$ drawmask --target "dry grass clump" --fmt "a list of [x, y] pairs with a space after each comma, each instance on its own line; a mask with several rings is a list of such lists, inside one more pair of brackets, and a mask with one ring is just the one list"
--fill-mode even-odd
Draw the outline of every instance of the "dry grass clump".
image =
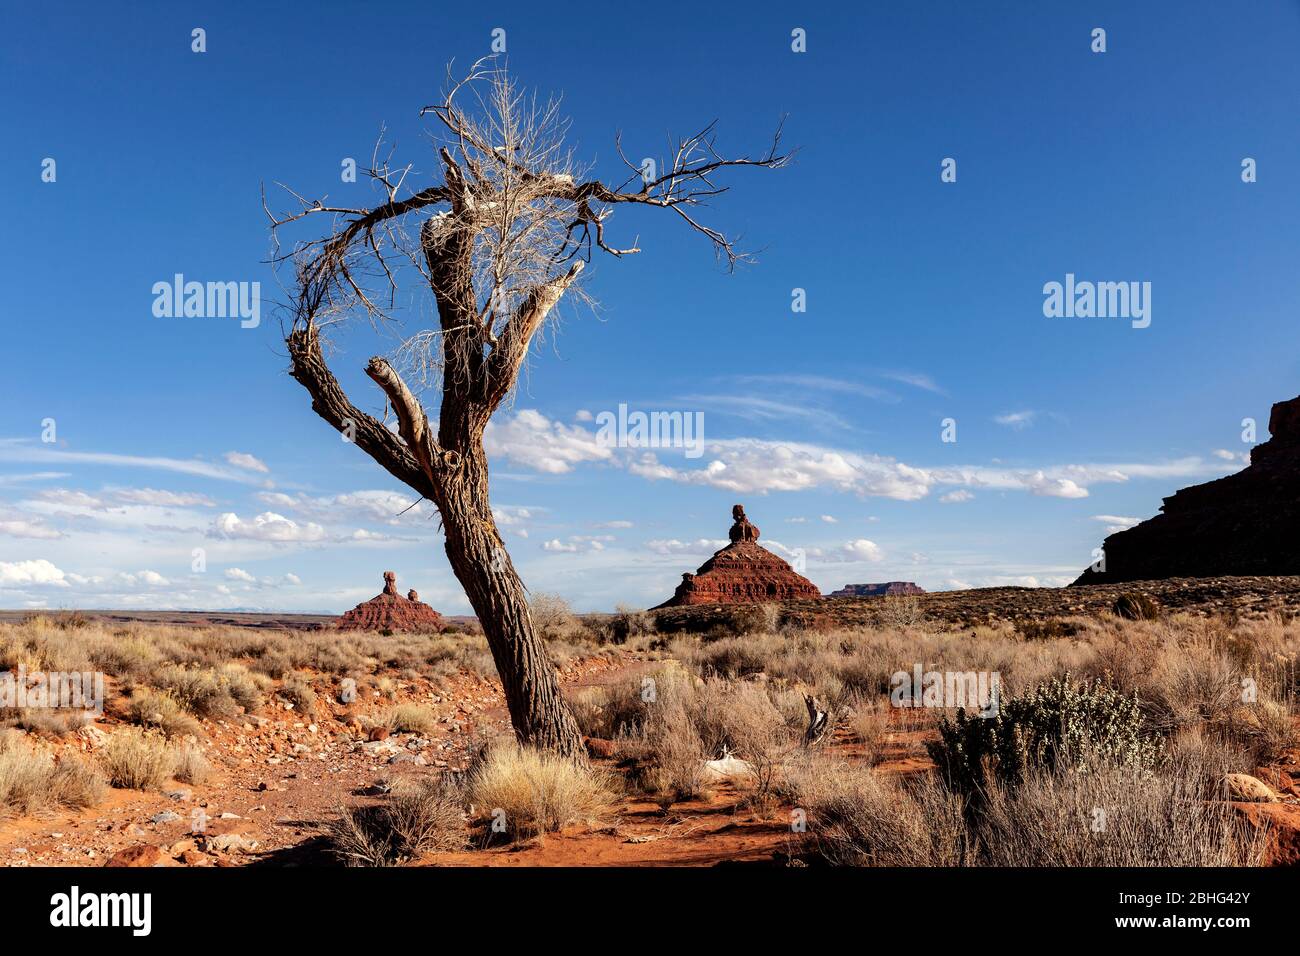
[[173, 751], [171, 774], [176, 781], [194, 785], [201, 785], [211, 776], [212, 766], [195, 744], [185, 743]]
[[294, 675], [285, 679], [278, 689], [278, 694], [285, 699], [292, 703], [297, 711], [309, 715], [315, 707], [317, 697], [310, 683], [304, 676]]
[[263, 702], [259, 685], [245, 667], [227, 663], [217, 668], [166, 664], [156, 669], [146, 680], [148, 684], [169, 694], [185, 710], [199, 717], [213, 719], [231, 718], [242, 711], [250, 712], [259, 708]]
[[170, 777], [175, 765], [174, 753], [162, 734], [131, 727], [119, 729], [111, 735], [103, 751], [102, 758], [111, 786], [124, 789], [157, 790]]
[[429, 707], [417, 704], [410, 703], [396, 705], [389, 708], [379, 717], [379, 723], [393, 732], [406, 732], [427, 735], [433, 733], [437, 723], [437, 717]]
[[144, 688], [137, 688], [131, 698], [128, 708], [128, 713], [132, 722], [146, 728], [158, 728], [169, 738], [198, 735], [201, 729], [198, 721], [181, 706], [169, 692], [160, 693]]
[[795, 809], [806, 816], [803, 840], [809, 848], [833, 864], [856, 866], [958, 866], [968, 863], [973, 850], [963, 815], [963, 801], [927, 776], [904, 787], [861, 764], [853, 764], [815, 752], [805, 755], [790, 771], [788, 786], [794, 795]]
[[1264, 832], [1252, 828], [1221, 796], [1217, 783], [1194, 764], [1180, 764], [1161, 774], [1145, 777], [1115, 766], [1092, 774], [1040, 774], [1014, 790], [1001, 786], [991, 787], [977, 823], [981, 865], [1051, 867], [1106, 867], [1168, 866], [1213, 867], [1261, 865], [1267, 846]]
[[45, 747], [29, 745], [18, 733], [9, 732], [0, 736], [0, 814], [27, 814], [54, 807], [82, 808], [94, 805], [102, 799], [105, 785], [103, 777], [94, 767], [77, 757], [66, 754], [57, 757]]
[[752, 788], [751, 800], [764, 802], [779, 778], [785, 760], [797, 745], [804, 710], [801, 696], [792, 691], [783, 691], [761, 682], [734, 682], [715, 677], [702, 681], [665, 668], [639, 686], [627, 682], [611, 687], [596, 721], [580, 709], [589, 725], [604, 729], [617, 725], [620, 751], [637, 760], [638, 769], [633, 778], [636, 785], [666, 803], [707, 796], [711, 790], [704, 762], [730, 754], [746, 762], [750, 769], [746, 779], [736, 781]]
[[468, 842], [468, 829], [462, 791], [443, 776], [435, 779], [423, 778], [398, 786], [384, 804], [344, 809], [327, 831], [331, 852], [347, 866], [382, 867], [400, 865], [429, 852], [448, 852], [464, 849]]
[[510, 742], [502, 742], [490, 747], [476, 767], [470, 771], [466, 784], [469, 798], [479, 815], [488, 820], [491, 832], [507, 834], [512, 839], [525, 838], [558, 830], [572, 823], [599, 824], [613, 813], [616, 796], [616, 782], [612, 776], [582, 763]]
[[806, 814], [805, 848], [833, 864], [863, 866], [1006, 866], [1039, 867], [1155, 866], [1257, 866], [1264, 860], [1268, 835], [1251, 827], [1220, 797], [1219, 780], [1210, 769], [1194, 760], [1174, 760], [1160, 774], [1144, 775], [1114, 765], [1087, 773], [1037, 770], [1015, 787], [991, 780], [975, 814], [933, 774], [903, 782], [880, 776], [865, 766], [818, 754], [790, 774], [795, 809]]

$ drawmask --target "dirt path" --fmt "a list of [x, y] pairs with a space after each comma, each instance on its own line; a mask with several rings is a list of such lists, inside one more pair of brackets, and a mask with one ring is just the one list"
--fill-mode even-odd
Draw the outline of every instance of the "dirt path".
[[[0, 822], [0, 866], [98, 866], [120, 851], [143, 844], [163, 848], [169, 859], [201, 844], [194, 832], [231, 839], [217, 841], [231, 849], [192, 856], [195, 865], [245, 865], [260, 862], [327, 862], [319, 857], [319, 829], [345, 805], [381, 799], [385, 785], [400, 775], [463, 767], [472, 740], [509, 732], [508, 718], [498, 684], [462, 673], [440, 690], [424, 679], [398, 682], [401, 701], [425, 704], [438, 716], [435, 731], [426, 735], [397, 733], [385, 740], [368, 741], [355, 720], [360, 715], [374, 715], [392, 702], [378, 699], [343, 706], [320, 696], [312, 714], [299, 713], [278, 702], [268, 704], [261, 715], [204, 723], [206, 737], [199, 745], [215, 769], [204, 785], [167, 784], [159, 793], [110, 789], [102, 802], [84, 811], [54, 811]], [[560, 672], [565, 687], [587, 686], [638, 671], [645, 663], [598, 657], [574, 661]], [[79, 747], [91, 756], [121, 722], [110, 714], [76, 736]]]

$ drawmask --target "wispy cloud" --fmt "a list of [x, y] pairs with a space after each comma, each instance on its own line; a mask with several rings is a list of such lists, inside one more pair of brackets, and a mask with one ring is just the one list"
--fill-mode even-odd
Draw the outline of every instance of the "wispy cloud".
[[259, 483], [261, 479], [200, 459], [180, 459], [158, 456], [145, 456], [98, 452], [69, 451], [19, 439], [0, 440], [0, 461], [45, 464], [84, 464], [159, 470], [246, 484]]
[[1022, 430], [1031, 426], [1040, 414], [1034, 410], [1024, 410], [1020, 411], [1010, 412], [994, 416], [993, 421], [998, 424], [1018, 430]]
[[223, 456], [226, 462], [238, 468], [264, 473], [269, 473], [269, 468], [265, 463], [251, 454], [235, 451], [229, 451]]
[[928, 375], [921, 373], [916, 373], [905, 371], [895, 370], [880, 372], [881, 376], [889, 380], [896, 381], [904, 384], [940, 395], [947, 395], [946, 391], [942, 388]]

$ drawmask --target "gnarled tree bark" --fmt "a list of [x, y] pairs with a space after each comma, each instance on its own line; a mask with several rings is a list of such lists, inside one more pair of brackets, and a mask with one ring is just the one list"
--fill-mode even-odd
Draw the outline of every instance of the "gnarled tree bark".
[[[594, 247], [618, 257], [639, 250], [610, 248], [604, 241], [605, 222], [615, 206], [625, 204], [673, 210], [732, 266], [744, 257], [723, 234], [698, 222], [691, 209], [726, 191], [714, 178], [733, 167], [779, 168], [789, 159], [778, 151], [780, 132], [763, 158], [724, 158], [715, 151], [712, 126], [678, 143], [673, 158], [656, 177], [623, 159], [634, 174], [618, 186], [578, 178], [566, 163], [553, 105], [540, 108], [521, 97], [503, 73], [480, 64], [436, 106], [427, 108], [451, 133], [440, 153], [444, 183], [400, 197], [409, 168], [393, 170], [376, 155], [368, 174], [388, 198], [373, 208], [341, 208], [301, 198], [302, 210], [279, 218], [266, 209], [274, 232], [316, 214], [335, 217], [332, 233], [294, 249], [297, 291], [293, 324], [286, 338], [293, 376], [310, 393], [313, 411], [440, 511], [448, 559], [482, 625], [500, 676], [514, 729], [521, 741], [571, 755], [581, 754], [581, 736], [530, 614], [525, 588], [508, 555], [492, 514], [484, 433], [489, 419], [514, 388], [535, 338], [558, 303], [577, 281]], [[394, 264], [417, 268], [436, 306], [439, 327], [408, 338], [402, 351], [417, 370], [436, 368], [441, 380], [436, 434], [420, 400], [390, 361], [376, 355], [364, 369], [397, 415], [397, 434], [352, 403], [324, 360], [321, 330], [357, 312], [377, 321], [392, 318], [380, 302], [397, 300]], [[475, 121], [454, 100], [465, 82], [489, 81], [485, 120]]]

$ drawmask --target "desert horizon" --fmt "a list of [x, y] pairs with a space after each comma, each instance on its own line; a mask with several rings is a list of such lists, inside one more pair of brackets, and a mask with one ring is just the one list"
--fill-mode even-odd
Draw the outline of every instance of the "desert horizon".
[[1294, 355], [1300, 165], [1300, 4], [1087, 0], [793, 5], [772, 0], [677, 10], [610, 6], [194, 2], [53, 0], [7, 10], [4, 51], [9, 278], [2, 331], [7, 402], [0, 403], [0, 875], [6, 927], [17, 935], [191, 945], [200, 925], [253, 945], [374, 946], [381, 926], [455, 928], [479, 945], [614, 920], [656, 938], [769, 939], [779, 898], [807, 941], [882, 928], [890, 939], [1107, 939], [1150, 931], [1238, 935], [1289, 927], [1286, 874], [1300, 865], [1300, 360]]

